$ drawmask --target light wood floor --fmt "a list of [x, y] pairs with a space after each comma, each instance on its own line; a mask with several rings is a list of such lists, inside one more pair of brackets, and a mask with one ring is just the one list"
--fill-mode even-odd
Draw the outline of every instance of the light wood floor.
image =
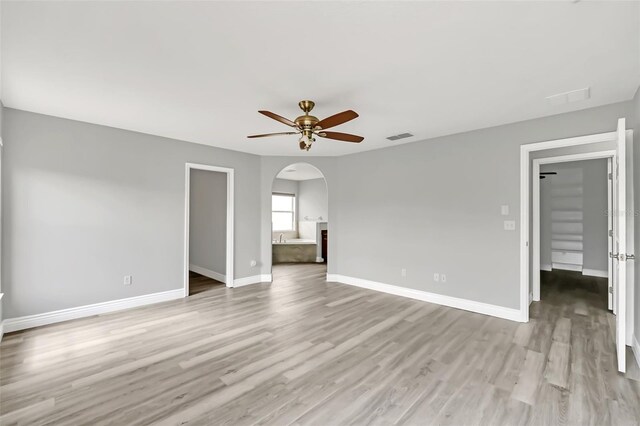
[[202, 292], [211, 290], [217, 287], [225, 287], [224, 283], [207, 277], [192, 271], [189, 271], [189, 295], [192, 296]]
[[325, 265], [290, 265], [274, 268], [275, 282], [231, 289], [217, 285], [186, 299], [9, 334], [0, 345], [0, 420], [1, 424], [112, 425], [160, 424], [299, 425], [386, 424], [423, 425], [427, 424], [544, 425], [568, 424], [619, 425], [640, 423], [640, 382], [616, 372], [610, 315], [604, 309], [600, 283], [594, 279], [580, 286], [575, 276], [544, 275], [543, 302], [531, 306], [532, 321], [522, 324], [325, 281]]

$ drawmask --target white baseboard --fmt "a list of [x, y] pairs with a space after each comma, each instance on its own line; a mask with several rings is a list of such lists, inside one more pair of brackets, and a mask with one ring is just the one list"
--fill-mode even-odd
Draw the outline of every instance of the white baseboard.
[[572, 271], [581, 272], [582, 270], [583, 269], [581, 265], [568, 264], [558, 263], [553, 263], [552, 266], [553, 269], [565, 270]]
[[240, 287], [253, 284], [268, 282], [272, 282], [272, 274], [263, 274], [261, 275], [257, 275], [239, 279], [235, 279], [233, 287]]
[[392, 285], [336, 274], [327, 274], [327, 281], [333, 282], [337, 282], [395, 295], [460, 309], [515, 321], [522, 322], [526, 321], [519, 309], [509, 308], [448, 296]]
[[[604, 270], [597, 270], [593, 269], [583, 268], [582, 273], [583, 275], [590, 276], [608, 278], [608, 271]], [[579, 266], [572, 265], [554, 264], [554, 267], [557, 269], [569, 270], [574, 271], [580, 271]], [[552, 265], [545, 264], [541, 264], [539, 269], [546, 271], [553, 271]]]
[[189, 266], [189, 270], [221, 282], [226, 284], [226, 275], [195, 265], [191, 264]]
[[6, 319], [2, 322], [3, 330], [7, 333], [40, 326], [101, 314], [157, 303], [182, 298], [184, 295], [183, 288], [173, 290], [128, 298], [65, 309], [45, 313]]
[[597, 277], [608, 278], [608, 271], [604, 270], [599, 270], [583, 268], [582, 273], [583, 275]]

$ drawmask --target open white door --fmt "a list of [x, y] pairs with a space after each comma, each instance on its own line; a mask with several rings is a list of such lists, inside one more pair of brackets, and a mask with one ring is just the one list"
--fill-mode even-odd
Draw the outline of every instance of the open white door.
[[626, 182], [626, 126], [625, 119], [621, 118], [618, 122], [617, 133], [617, 152], [613, 176], [615, 198], [614, 249], [613, 257], [615, 273], [613, 275], [614, 298], [616, 321], [616, 341], [618, 368], [619, 372], [625, 372], [626, 368], [626, 310], [627, 254], [627, 243]]

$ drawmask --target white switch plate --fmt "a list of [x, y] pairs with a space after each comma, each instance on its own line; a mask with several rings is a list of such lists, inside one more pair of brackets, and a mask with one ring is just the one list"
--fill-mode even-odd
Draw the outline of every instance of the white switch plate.
[[128, 276], [124, 276], [124, 284], [125, 286], [129, 286], [132, 285], [132, 276], [130, 275], [126, 275]]
[[504, 230], [513, 231], [516, 229], [516, 222], [513, 220], [505, 220], [504, 223]]
[[434, 274], [433, 278], [435, 282], [439, 282], [440, 280], [440, 275], [438, 273], [434, 273]]
[[406, 273], [407, 273], [405, 268], [402, 268], [401, 271], [401, 275], [402, 277], [406, 277]]
[[445, 274], [441, 274], [440, 276], [441, 282], [444, 282], [442, 283], [446, 282], [447, 279]]
[[506, 216], [510, 215], [509, 214], [509, 205], [502, 205], [501, 208], [501, 215]]
[[257, 261], [255, 260], [251, 260], [250, 265], [251, 267], [255, 267], [257, 265]]

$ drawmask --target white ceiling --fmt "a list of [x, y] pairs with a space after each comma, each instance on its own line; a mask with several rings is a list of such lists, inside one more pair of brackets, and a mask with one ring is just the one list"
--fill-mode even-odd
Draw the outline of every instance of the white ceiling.
[[288, 166], [278, 173], [276, 177], [280, 179], [293, 180], [298, 181], [309, 180], [313, 179], [324, 178], [324, 174], [315, 167], [307, 163], [295, 163]]
[[[341, 155], [631, 99], [640, 83], [640, 15], [638, 2], [448, 2], [47, 2], [4, 2], [2, 8], [2, 95], [5, 106], [263, 155]], [[248, 140], [245, 135], [288, 130], [285, 126], [256, 113], [263, 108], [292, 119], [300, 113], [296, 103], [303, 98], [316, 101], [315, 115], [322, 118], [346, 109], [355, 109], [361, 117], [334, 130], [362, 135], [366, 139], [360, 145], [319, 139], [309, 152], [300, 152], [295, 136]], [[591, 86], [591, 100], [551, 106], [545, 96]], [[390, 142], [385, 137], [411, 131], [416, 137]]]

